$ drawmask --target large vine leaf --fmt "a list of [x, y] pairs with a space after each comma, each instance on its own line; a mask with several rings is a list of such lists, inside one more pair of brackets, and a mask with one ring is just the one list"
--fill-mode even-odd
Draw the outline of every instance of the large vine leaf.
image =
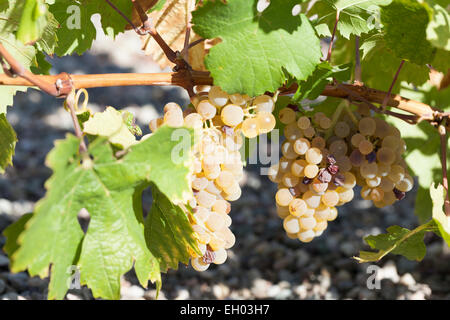
[[17, 140], [17, 138], [14, 130], [6, 119], [6, 115], [4, 113], [0, 115], [0, 173], [3, 173], [6, 167], [12, 163], [12, 158], [14, 154], [15, 147]]
[[214, 83], [226, 91], [232, 93], [236, 92], [245, 93], [254, 97], [267, 91], [275, 92], [287, 79], [286, 71], [298, 80], [305, 80], [314, 70], [321, 56], [319, 40], [311, 24], [303, 13], [298, 16], [293, 16], [291, 10], [298, 1], [294, 0], [273, 0], [267, 8], [261, 13], [257, 12], [256, 7], [257, 0], [230, 0], [226, 4], [219, 1], [207, 1], [193, 13], [194, 31], [203, 38], [220, 38], [222, 42], [212, 47], [205, 59], [205, 64], [214, 79]]
[[160, 266], [161, 272], [165, 272], [168, 268], [177, 269], [179, 262], [183, 263], [187, 265], [189, 262], [189, 251], [197, 252], [198, 250], [187, 215], [180, 207], [175, 205], [154, 185], [152, 189], [153, 204], [145, 222], [145, 236], [149, 249], [159, 262]]
[[419, 65], [423, 65], [432, 61], [434, 52], [433, 48], [427, 38], [426, 30], [430, 20], [431, 12], [430, 8], [426, 5], [412, 0], [393, 0], [390, 5], [382, 8], [381, 13], [381, 21], [383, 25], [383, 35], [387, 45], [395, 54], [398, 58], [410, 61]]
[[[47, 164], [54, 172], [51, 178], [46, 182], [47, 194], [36, 206], [33, 216], [25, 225], [25, 231], [17, 238], [21, 248], [11, 253], [11, 271], [16, 272], [28, 269], [31, 275], [47, 276], [50, 263], [51, 273], [48, 298], [53, 299], [62, 299], [67, 291], [68, 268], [72, 265], [78, 265], [80, 269], [81, 282], [91, 288], [95, 297], [114, 299], [120, 296], [120, 277], [134, 265], [138, 279], [143, 286], [147, 285], [148, 280], [160, 282], [160, 265], [157, 259], [148, 248], [144, 234], [144, 222], [142, 216], [142, 207], [135, 203], [144, 186], [151, 182], [155, 183], [170, 200], [178, 201], [191, 192], [188, 181], [190, 152], [179, 155], [178, 163], [174, 163], [172, 151], [185, 142], [190, 150], [191, 141], [178, 142], [171, 137], [175, 130], [167, 127], [163, 127], [147, 139], [132, 147], [129, 153], [119, 161], [113, 155], [113, 149], [106, 140], [98, 138], [91, 142], [89, 149], [90, 158], [81, 159], [78, 151], [79, 139], [69, 135], [66, 140], [57, 142], [55, 149], [48, 155]], [[77, 219], [77, 213], [84, 208], [90, 213], [90, 220], [88, 230], [84, 236]], [[189, 233], [190, 229], [183, 229], [184, 234]], [[156, 236], [152, 241], [162, 240]]]
[[375, 252], [367, 251], [360, 251], [359, 257], [352, 257], [361, 263], [378, 261], [388, 254], [390, 253], [404, 256], [406, 259], [419, 261], [423, 259], [426, 253], [426, 247], [423, 241], [424, 236], [427, 231], [436, 231], [436, 226], [433, 220], [420, 226], [413, 230], [409, 230], [396, 225], [387, 228], [387, 234], [380, 234], [376, 236], [370, 235], [364, 239], [372, 249], [376, 249], [379, 250]]
[[446, 193], [444, 187], [440, 184], [435, 188], [433, 183], [430, 187], [430, 195], [432, 199], [433, 205], [433, 212], [432, 216], [434, 221], [438, 227], [440, 234], [446, 242], [450, 248], [450, 216], [446, 216], [443, 210]]
[[[329, 30], [333, 30], [336, 19], [337, 12], [339, 12], [339, 19], [337, 29], [344, 38], [349, 39], [351, 35], [355, 35], [359, 36], [372, 30], [377, 26], [380, 6], [385, 6], [391, 3], [392, 0], [327, 0], [323, 1], [317, 1], [308, 13], [309, 16], [319, 15], [315, 22], [321, 34], [326, 36], [330, 35]], [[324, 25], [328, 26], [326, 29]]]
[[[391, 49], [387, 46], [386, 42], [380, 34], [376, 34], [363, 41], [365, 42], [360, 46], [363, 53], [361, 64], [362, 64], [362, 78], [365, 84], [371, 87], [386, 91], [388, 90], [390, 81], [386, 81], [386, 79], [393, 79], [395, 73], [401, 63], [401, 59], [396, 56]], [[425, 83], [429, 78], [429, 69], [424, 65], [418, 65], [414, 63], [405, 62], [400, 72], [392, 91], [394, 93], [398, 93], [400, 89], [400, 83], [403, 81], [419, 86]]]
[[[114, 38], [117, 34], [124, 31], [127, 23], [119, 14], [104, 1], [78, 0], [55, 0], [49, 7], [49, 11], [54, 15], [60, 26], [57, 31], [58, 43], [57, 47], [55, 51], [57, 55], [62, 56], [74, 53], [81, 54], [90, 48], [96, 36], [96, 30], [91, 20], [92, 15], [97, 14], [101, 14], [102, 27], [106, 34]], [[132, 12], [132, 2], [128, 0], [113, 0], [112, 2], [121, 12], [130, 17]]]

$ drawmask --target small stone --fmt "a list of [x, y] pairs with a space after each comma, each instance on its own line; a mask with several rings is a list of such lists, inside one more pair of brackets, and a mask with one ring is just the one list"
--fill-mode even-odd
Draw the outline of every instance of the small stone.
[[[156, 296], [157, 290], [155, 289], [151, 289], [153, 290], [149, 290], [145, 291], [144, 296], [145, 299], [148, 300], [156, 300]], [[160, 291], [158, 296], [158, 300], [167, 300], [163, 291]]]
[[8, 267], [9, 263], [9, 261], [8, 257], [5, 256], [0, 254], [0, 267]]
[[18, 300], [18, 296], [19, 297], [17, 293], [13, 292], [9, 292], [5, 294], [0, 297], [2, 301], [3, 300]]
[[133, 285], [128, 288], [124, 288], [122, 295], [121, 299], [124, 300], [138, 300], [143, 298], [145, 290], [139, 286]]
[[82, 300], [80, 296], [70, 293], [69, 292], [66, 296], [66, 299], [69, 300]]
[[230, 291], [230, 289], [225, 285], [223, 284], [213, 285], [213, 292], [216, 298], [221, 300], [226, 298], [229, 295]]
[[189, 299], [190, 295], [188, 290], [184, 288], [183, 288], [179, 290], [178, 289], [178, 293], [176, 298], [174, 299], [177, 300], [185, 300]]
[[21, 273], [14, 274], [10, 274], [7, 276], [7, 280], [9, 281], [13, 288], [19, 291], [23, 291], [26, 288], [27, 284], [28, 276], [25, 272], [21, 272]]
[[271, 288], [271, 284], [269, 281], [262, 279], [256, 279], [253, 284], [252, 289], [251, 287], [251, 292], [255, 297], [259, 299], [263, 298], [268, 297], [268, 293], [270, 286]]
[[410, 273], [406, 273], [401, 277], [399, 282], [404, 285], [408, 287], [409, 288], [415, 285], [416, 283], [415, 279], [413, 277]]

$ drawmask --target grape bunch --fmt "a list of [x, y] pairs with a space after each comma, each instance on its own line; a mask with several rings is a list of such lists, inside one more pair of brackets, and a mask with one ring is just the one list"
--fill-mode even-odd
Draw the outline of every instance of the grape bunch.
[[278, 190], [275, 197], [278, 216], [283, 219], [283, 227], [290, 238], [296, 238], [303, 242], [310, 242], [314, 238], [320, 236], [327, 227], [329, 221], [336, 219], [338, 213], [336, 207], [352, 200], [354, 195], [353, 188], [356, 183], [356, 177], [350, 172], [351, 168], [350, 161], [346, 155], [347, 151], [346, 144], [340, 139], [325, 139], [331, 127], [333, 121], [321, 112], [315, 113], [314, 117], [300, 116], [297, 120], [297, 112], [289, 107], [280, 110], [279, 117], [281, 122], [285, 125], [284, 132], [286, 140], [281, 147], [282, 156], [278, 164], [273, 165], [269, 171], [269, 179], [278, 184]]
[[358, 121], [358, 129], [356, 133], [352, 135], [350, 140], [351, 150], [350, 159], [353, 167], [353, 171], [357, 179], [358, 185], [362, 186], [361, 195], [364, 199], [373, 201], [375, 207], [384, 207], [404, 198], [406, 192], [410, 191], [413, 187], [414, 182], [412, 177], [408, 173], [407, 166], [401, 155], [406, 151], [406, 143], [401, 138], [399, 130], [380, 118], [366, 117], [361, 117]]
[[278, 164], [272, 166], [269, 172], [269, 179], [278, 184], [278, 190], [275, 196], [278, 216], [283, 219], [283, 227], [290, 238], [297, 238], [303, 242], [308, 242], [321, 235], [326, 228], [328, 222], [336, 219], [338, 213], [336, 207], [351, 201], [354, 196], [353, 188], [357, 185], [362, 186], [361, 195], [363, 199], [370, 200], [378, 207], [388, 206], [405, 197], [405, 193], [413, 188], [413, 179], [408, 173], [407, 166], [401, 155], [406, 151], [406, 144], [401, 138], [399, 130], [382, 119], [373, 117], [368, 114], [348, 111], [345, 116], [341, 116], [341, 112], [334, 114], [332, 120], [321, 112], [317, 112], [311, 117], [299, 114], [296, 106], [289, 106], [279, 111], [279, 119], [285, 125], [284, 130], [285, 141], [281, 147], [282, 156]]
[[234, 201], [241, 197], [241, 189], [239, 183], [243, 176], [243, 163], [241, 159], [240, 149], [243, 143], [242, 134], [247, 137], [251, 137], [271, 131], [275, 125], [275, 119], [272, 113], [274, 106], [274, 100], [271, 96], [263, 95], [253, 99], [239, 94], [228, 95], [218, 87], [197, 88], [198, 92], [191, 100], [194, 108], [188, 108], [183, 112], [179, 105], [171, 102], [164, 107], [164, 117], [152, 120], [149, 126], [152, 131], [157, 130], [159, 126], [164, 125], [177, 128], [182, 126], [194, 129], [197, 139], [193, 149], [194, 160], [191, 176], [191, 185], [194, 195], [187, 203], [191, 209], [192, 214], [186, 209], [201, 255], [191, 250], [191, 266], [198, 271], [205, 271], [211, 263], [218, 264], [224, 263], [227, 258], [227, 250], [235, 244], [235, 237], [230, 228], [232, 220], [229, 215], [231, 208], [230, 201]]

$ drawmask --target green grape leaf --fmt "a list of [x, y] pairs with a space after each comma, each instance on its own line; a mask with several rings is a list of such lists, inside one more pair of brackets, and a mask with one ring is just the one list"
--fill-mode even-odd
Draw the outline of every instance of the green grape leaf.
[[212, 47], [205, 59], [205, 64], [214, 79], [214, 83], [229, 93], [245, 93], [251, 96], [262, 94], [267, 91], [274, 92], [288, 79], [286, 72], [299, 80], [305, 80], [314, 70], [321, 56], [319, 39], [307, 18], [302, 14], [293, 17], [291, 10], [298, 0], [273, 0], [267, 9], [260, 13], [256, 11], [257, 0], [232, 0], [225, 4], [220, 1], [208, 1], [192, 13], [195, 32], [203, 38], [220, 38], [222, 42]]
[[17, 140], [17, 138], [14, 130], [9, 123], [6, 118], [6, 113], [0, 114], [0, 173], [3, 173], [8, 165], [12, 164], [12, 158], [14, 154], [15, 147]]
[[126, 149], [137, 143], [136, 137], [131, 133], [124, 118], [122, 117], [122, 113], [111, 107], [107, 107], [105, 111], [96, 113], [88, 120], [83, 125], [83, 132], [91, 135], [95, 135], [105, 137], [113, 144], [121, 149]]
[[18, 239], [20, 235], [24, 232], [26, 223], [29, 221], [32, 216], [32, 213], [27, 213], [22, 216], [14, 223], [8, 226], [3, 232], [3, 233], [6, 238], [5, 244], [3, 248], [6, 253], [11, 257], [20, 247], [18, 243]]
[[323, 91], [328, 83], [334, 78], [341, 81], [346, 81], [350, 79], [352, 70], [351, 68], [352, 64], [351, 63], [339, 66], [331, 66], [329, 62], [321, 62], [316, 68], [314, 72], [307, 80], [298, 82], [298, 88], [292, 99], [293, 101], [298, 102], [302, 100], [307, 99], [313, 100], [317, 98]]
[[[11, 55], [15, 57], [18, 62], [21, 63], [24, 68], [29, 69], [32, 64], [34, 60], [35, 55], [35, 51], [34, 47], [23, 45], [20, 41], [16, 40], [13, 34], [7, 34], [0, 32], [0, 42]], [[7, 112], [7, 106], [12, 106], [13, 102], [13, 98], [17, 91], [26, 91], [28, 87], [18, 86], [0, 86], [0, 114]], [[3, 71], [0, 67], [0, 74], [3, 74]], [[1, 22], [1, 15], [0, 20]]]
[[409, 260], [421, 261], [424, 257], [426, 253], [426, 247], [423, 241], [424, 236], [427, 231], [434, 231], [436, 227], [433, 220], [412, 230], [409, 230], [396, 225], [387, 228], [387, 233], [374, 236], [372, 235], [368, 236], [364, 239], [371, 248], [378, 250], [377, 252], [367, 251], [360, 251], [359, 257], [352, 257], [360, 263], [371, 262], [375, 262], [380, 260], [385, 256], [390, 253], [404, 256]]
[[450, 51], [448, 51], [441, 49], [437, 49], [436, 52], [434, 59], [431, 65], [437, 70], [446, 74], [450, 68]]
[[[364, 83], [370, 87], [388, 91], [391, 80], [390, 82], [385, 79], [392, 79], [401, 63], [401, 59], [396, 56], [387, 46], [385, 41], [379, 33], [365, 40], [361, 47], [363, 53], [361, 62], [362, 76]], [[429, 69], [424, 65], [419, 65], [406, 61], [403, 65], [392, 91], [394, 93], [398, 93], [400, 89], [400, 83], [403, 81], [419, 86], [426, 82], [429, 78]]]
[[[59, 56], [69, 55], [75, 53], [80, 55], [90, 48], [96, 36], [96, 30], [91, 20], [92, 15], [97, 14], [101, 15], [102, 28], [108, 36], [114, 37], [119, 33], [124, 31], [128, 22], [120, 16], [117, 12], [104, 1], [78, 0], [58, 0], [49, 6], [49, 10], [54, 16], [59, 23], [60, 27], [57, 31], [58, 44], [54, 52]], [[132, 2], [128, 0], [115, 0], [111, 2], [122, 12], [130, 18], [132, 9]]]
[[33, 43], [39, 39], [42, 35], [47, 24], [47, 7], [42, 0], [27, 0], [23, 2], [16, 2], [16, 4], [23, 5], [22, 11], [22, 15], [20, 20], [20, 24], [16, 34], [17, 39], [25, 44], [29, 44]]
[[159, 261], [161, 272], [166, 272], [167, 268], [178, 269], [179, 262], [187, 265], [189, 263], [190, 251], [200, 254], [194, 237], [192, 228], [189, 222], [187, 214], [178, 206], [174, 205], [156, 186], [152, 186], [152, 192], [153, 204], [145, 222], [145, 236], [148, 248], [157, 259]]
[[430, 20], [431, 12], [430, 8], [426, 5], [412, 0], [393, 0], [391, 4], [381, 9], [381, 21], [383, 25], [383, 36], [387, 45], [395, 54], [398, 58], [410, 61], [419, 65], [423, 65], [432, 61], [434, 52], [433, 48], [427, 39], [426, 30]]
[[433, 45], [438, 48], [450, 51], [450, 14], [444, 8], [439, 5], [433, 5], [433, 18], [428, 25], [426, 32], [427, 40]]
[[450, 247], [450, 216], [446, 216], [445, 212], [443, 210], [446, 192], [444, 188], [440, 183], [437, 187], [434, 187], [434, 182], [430, 187], [430, 194], [433, 204], [433, 211], [432, 216], [434, 221], [439, 228], [439, 232], [449, 247]]
[[41, 52], [43, 51], [38, 51], [35, 56], [34, 59], [33, 65], [30, 66], [30, 71], [36, 74], [48, 75], [49, 74], [52, 67], [52, 66], [46, 59], [46, 58], [45, 54]]
[[[67, 291], [68, 268], [76, 264], [80, 269], [81, 282], [91, 288], [94, 296], [109, 299], [117, 299], [120, 294], [120, 277], [134, 265], [136, 273], [141, 285], [146, 286], [148, 281], [160, 281], [160, 263], [147, 246], [144, 231], [142, 207], [139, 203], [143, 189], [151, 181], [172, 201], [179, 201], [185, 195], [193, 196], [189, 184], [189, 177], [190, 152], [172, 152], [184, 144], [173, 138], [173, 133], [181, 129], [174, 129], [164, 126], [147, 139], [132, 147], [122, 159], [117, 160], [113, 155], [113, 149], [104, 138], [97, 138], [89, 144], [89, 159], [79, 154], [79, 139], [69, 135], [64, 141], [57, 141], [55, 147], [48, 156], [46, 163], [53, 171], [51, 178], [46, 182], [47, 194], [36, 206], [33, 216], [25, 225], [25, 230], [18, 238], [19, 247], [11, 256], [11, 271], [17, 272], [27, 269], [31, 275], [47, 276], [49, 263], [51, 266], [51, 274], [48, 299], [62, 299]], [[78, 212], [84, 208], [90, 215], [90, 221], [86, 234], [82, 231], [77, 219]], [[173, 229], [174, 233], [179, 231], [184, 233], [179, 238], [185, 238], [190, 229]], [[190, 150], [193, 138], [188, 140], [188, 149]], [[192, 130], [183, 129], [189, 136]], [[156, 236], [152, 241], [160, 241]]]
[[328, 30], [333, 30], [337, 12], [339, 12], [339, 20], [337, 25], [337, 29], [344, 38], [349, 39], [351, 35], [355, 35], [359, 36], [364, 33], [367, 33], [375, 28], [376, 24], [378, 23], [377, 18], [379, 14], [380, 6], [385, 6], [391, 3], [392, 0], [328, 0], [324, 1], [317, 1], [308, 13], [309, 16], [319, 15], [315, 22], [320, 28], [322, 34], [326, 35], [326, 29], [320, 25], [325, 24], [328, 26]]

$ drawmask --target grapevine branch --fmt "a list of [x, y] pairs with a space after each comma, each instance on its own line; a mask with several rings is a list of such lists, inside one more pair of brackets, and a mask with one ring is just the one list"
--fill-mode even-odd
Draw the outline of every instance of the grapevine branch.
[[447, 165], [447, 134], [446, 129], [443, 125], [439, 125], [438, 127], [438, 131], [440, 136], [441, 154], [442, 175], [443, 177], [443, 186], [445, 190], [446, 194], [444, 205], [445, 212], [447, 216], [450, 216], [450, 203], [448, 191]]

